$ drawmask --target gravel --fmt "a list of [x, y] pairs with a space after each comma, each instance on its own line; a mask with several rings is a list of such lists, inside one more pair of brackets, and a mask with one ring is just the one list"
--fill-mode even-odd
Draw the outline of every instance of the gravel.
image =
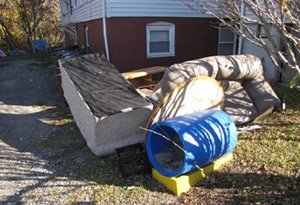
[[[51, 117], [51, 109], [65, 104], [60, 92], [57, 88], [58, 79], [54, 74], [53, 69], [46, 68], [40, 61], [32, 60], [23, 60], [7, 63], [0, 65], [0, 191], [0, 204], [58, 204], [67, 203], [68, 196], [75, 191], [85, 190], [92, 183], [82, 180], [78, 180], [72, 179], [59, 173], [60, 165], [48, 160], [51, 153], [46, 149], [42, 149], [37, 145], [60, 128], [42, 122], [41, 119]], [[92, 200], [84, 196], [85, 197], [79, 201], [88, 202]]]

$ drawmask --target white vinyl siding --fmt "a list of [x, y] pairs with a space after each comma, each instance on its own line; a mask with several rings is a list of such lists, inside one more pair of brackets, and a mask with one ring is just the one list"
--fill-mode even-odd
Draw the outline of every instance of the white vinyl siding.
[[[259, 4], [263, 11], [271, 13], [276, 13], [277, 11], [277, 15], [280, 16], [280, 14], [281, 10], [279, 6], [277, 5], [278, 7], [273, 10], [270, 6], [268, 11], [263, 0], [259, 0], [260, 2], [260, 4]], [[259, 23], [259, 19], [252, 11], [248, 6], [245, 6], [245, 16], [246, 16], [252, 19], [253, 20], [257, 20]], [[265, 16], [265, 21], [267, 22], [271, 22], [272, 20], [266, 17]], [[250, 22], [248, 23], [252, 23], [254, 22]], [[275, 5], [276, 7], [276, 2]]]
[[67, 2], [69, 2], [69, 0], [61, 0], [62, 20], [62, 25], [72, 24], [76, 23], [89, 21], [97, 19], [102, 18], [102, 13], [103, 7], [102, 9], [103, 4], [102, 0], [77, 0], [76, 6], [75, 4], [75, 0], [72, 0], [72, 15], [70, 12], [70, 8], [67, 8], [66, 3]]
[[[184, 1], [180, 0], [107, 0], [107, 16], [110, 17], [212, 17], [202, 12], [202, 13], [192, 9], [183, 2], [192, 3], [191, 0]], [[203, 0], [200, 4], [205, 4], [212, 1], [208, 0]]]
[[147, 56], [148, 58], [161, 57], [165, 57], [174, 56], [175, 54], [175, 25], [170, 23], [160, 22], [156, 22], [154, 23], [149, 24], [146, 26], [147, 52]]
[[220, 25], [219, 30], [219, 39], [218, 54], [221, 55], [231, 55], [236, 53], [236, 41], [237, 39], [235, 34], [227, 27], [223, 25]]
[[[184, 1], [180, 0], [106, 0], [106, 13], [107, 17], [198, 17], [203, 18], [212, 17], [211, 15], [207, 15], [204, 11], [197, 11], [192, 9], [185, 3], [192, 4], [194, 0], [188, 0]], [[70, 0], [61, 0], [62, 20], [62, 25], [73, 23], [83, 22], [92, 20], [102, 18], [103, 8], [102, 8], [104, 0], [76, 0], [76, 6], [75, 4], [75, 0], [72, 0], [72, 14], [70, 14], [70, 6], [67, 8], [66, 4], [69, 4]], [[201, 8], [201, 5], [205, 5], [209, 2], [213, 2], [213, 0], [203, 0], [198, 2], [197, 8]]]

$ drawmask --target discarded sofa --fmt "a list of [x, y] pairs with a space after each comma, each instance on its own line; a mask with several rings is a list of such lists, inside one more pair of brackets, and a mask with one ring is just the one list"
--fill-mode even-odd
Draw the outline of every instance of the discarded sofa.
[[59, 62], [62, 82], [62, 86], [65, 98], [68, 103], [75, 121], [86, 141], [88, 146], [94, 154], [101, 156], [113, 153], [117, 147], [118, 148], [144, 141], [144, 132], [139, 127], [145, 127], [152, 110], [152, 105], [145, 100], [135, 89], [119, 72], [114, 66], [97, 55], [85, 55], [77, 57], [61, 60]]
[[[165, 72], [161, 82], [161, 97], [164, 98], [170, 93], [179, 85], [195, 77], [204, 76], [211, 77], [222, 82], [225, 94], [224, 103], [224, 110], [232, 117], [236, 124], [243, 124], [254, 120], [271, 112], [275, 106], [280, 104], [280, 101], [268, 83], [263, 76], [263, 66], [261, 60], [257, 57], [253, 55], [234, 55], [230, 56], [213, 56], [172, 65]], [[193, 95], [184, 97], [193, 97]]]

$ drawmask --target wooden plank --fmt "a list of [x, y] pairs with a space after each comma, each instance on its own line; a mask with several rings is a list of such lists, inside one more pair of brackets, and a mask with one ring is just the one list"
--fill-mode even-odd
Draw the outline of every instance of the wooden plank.
[[123, 73], [121, 74], [123, 75], [125, 79], [129, 80], [139, 78], [145, 77], [146, 76], [155, 74], [165, 72], [165, 71], [167, 68], [168, 67], [159, 66], [156, 66], [152, 67], [141, 69], [136, 70]]

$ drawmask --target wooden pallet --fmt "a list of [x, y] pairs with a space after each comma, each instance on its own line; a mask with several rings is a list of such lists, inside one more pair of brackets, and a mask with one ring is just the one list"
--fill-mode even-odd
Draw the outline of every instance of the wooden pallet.
[[157, 171], [154, 169], [152, 169], [152, 174], [155, 179], [166, 187], [178, 196], [190, 190], [190, 188], [200, 181], [201, 179], [205, 178], [207, 174], [212, 173], [212, 172], [217, 170], [222, 166], [233, 159], [233, 155], [234, 154], [230, 153], [216, 160], [210, 164], [196, 171], [177, 177], [167, 177], [162, 175]]
[[164, 73], [164, 71], [168, 68], [166, 67], [159, 66], [155, 66], [153, 67], [145, 68], [127, 72], [123, 73], [122, 72], [123, 77], [129, 81], [135, 88], [140, 89], [144, 89], [146, 88], [152, 90], [157, 84], [161, 79]]

